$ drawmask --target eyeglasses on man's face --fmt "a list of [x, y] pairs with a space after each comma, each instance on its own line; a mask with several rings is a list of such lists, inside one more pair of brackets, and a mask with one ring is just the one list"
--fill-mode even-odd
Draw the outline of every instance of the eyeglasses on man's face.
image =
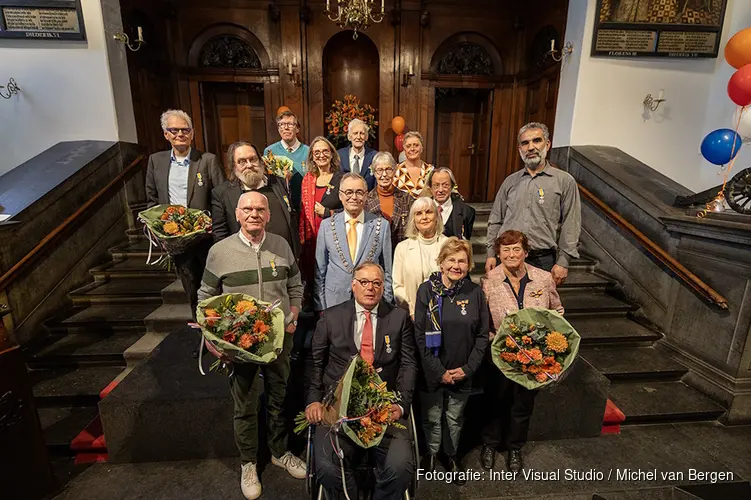
[[293, 122], [279, 122], [278, 124], [278, 128], [283, 129], [293, 129], [297, 127], [297, 123]]
[[326, 149], [327, 150], [317, 150], [312, 152], [312, 156], [315, 158], [323, 158], [331, 156], [331, 154], [330, 150]]
[[391, 168], [376, 168], [374, 172], [377, 177], [385, 176], [389, 176], [393, 175], [395, 169]]
[[370, 287], [372, 285], [374, 289], [380, 289], [383, 285], [383, 281], [379, 280], [371, 280], [354, 278], [354, 280], [358, 282], [362, 287], [366, 289]]
[[342, 191], [340, 192], [348, 199], [350, 199], [354, 197], [360, 198], [364, 198], [367, 194], [368, 193], [364, 190], [353, 190], [349, 190]]
[[174, 136], [178, 136], [179, 134], [188, 135], [192, 132], [192, 128], [172, 128], [172, 127], [165, 130]]
[[261, 160], [257, 157], [252, 157], [250, 158], [241, 158], [236, 160], [236, 164], [242, 166], [259, 164]]

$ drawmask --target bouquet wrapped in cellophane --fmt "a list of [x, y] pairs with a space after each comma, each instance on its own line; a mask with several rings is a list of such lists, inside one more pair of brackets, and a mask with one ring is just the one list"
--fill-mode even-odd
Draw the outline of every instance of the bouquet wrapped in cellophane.
[[561, 376], [572, 364], [579, 350], [580, 336], [576, 331], [558, 312], [546, 309], [526, 308], [505, 317], [498, 332], [492, 341], [491, 348], [493, 362], [507, 378], [529, 389], [538, 389], [560, 380]]
[[285, 156], [275, 156], [270, 150], [262, 159], [268, 174], [285, 179], [292, 172], [294, 165], [293, 160]]
[[[376, 447], [381, 441], [389, 425], [404, 429], [405, 427], [397, 422], [390, 420], [391, 405], [400, 402], [400, 397], [396, 392], [387, 390], [386, 385], [371, 365], [356, 354], [352, 359], [344, 375], [336, 385], [332, 386], [322, 402], [324, 410], [323, 425], [342, 430], [354, 443], [363, 448]], [[299, 434], [308, 427], [308, 422], [303, 411], [295, 419], [295, 432]]]
[[199, 241], [211, 236], [212, 222], [211, 217], [206, 213], [197, 209], [190, 209], [180, 205], [158, 205], [139, 213], [138, 218], [144, 225], [144, 231], [150, 243], [149, 254], [147, 263], [151, 264], [151, 246], [160, 248], [163, 254], [154, 264], [169, 256], [182, 253]]
[[[278, 307], [280, 300], [272, 304], [259, 301], [249, 295], [238, 293], [232, 293], [209, 298], [198, 303], [196, 314], [197, 322], [201, 329], [208, 350], [218, 358], [226, 356], [231, 362], [267, 364], [276, 360], [284, 345], [284, 312]], [[221, 369], [222, 361], [218, 359], [211, 367], [211, 371]]]

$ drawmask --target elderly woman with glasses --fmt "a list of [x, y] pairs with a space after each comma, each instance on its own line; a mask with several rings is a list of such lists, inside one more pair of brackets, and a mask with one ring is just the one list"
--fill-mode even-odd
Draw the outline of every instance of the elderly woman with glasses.
[[394, 185], [394, 178], [396, 163], [390, 152], [378, 152], [373, 158], [370, 169], [376, 180], [376, 187], [369, 192], [366, 200], [365, 211], [381, 216], [390, 223], [392, 248], [396, 247], [398, 243], [404, 240], [407, 223], [407, 219], [413, 198], [403, 191], [397, 190]]
[[[451, 236], [443, 245], [438, 255], [439, 271], [433, 273], [418, 289], [414, 320], [417, 351], [420, 355], [423, 377], [420, 398], [428, 454], [424, 457], [422, 469], [434, 470], [436, 456], [442, 446], [448, 458], [447, 471], [458, 472], [462, 470], [458, 462], [457, 451], [464, 418], [464, 408], [471, 393], [473, 377], [481, 365], [488, 342], [489, 316], [486, 299], [480, 286], [472, 282], [468, 275], [473, 263], [471, 243]], [[456, 485], [464, 484], [464, 480], [455, 480]]]
[[343, 173], [340, 167], [340, 159], [333, 144], [326, 137], [318, 136], [311, 142], [306, 164], [307, 172], [302, 182], [299, 224], [299, 234], [302, 250], [300, 260], [300, 265], [305, 285], [305, 306], [312, 305], [315, 262], [316, 241], [321, 222], [331, 216], [335, 212], [341, 210], [343, 206], [339, 196], [339, 186]]
[[414, 319], [418, 287], [428, 279], [431, 274], [439, 270], [437, 259], [443, 245], [448, 239], [443, 233], [443, 222], [438, 213], [437, 204], [433, 199], [426, 197], [420, 197], [412, 205], [406, 227], [406, 233], [407, 239], [398, 244], [395, 251], [392, 279], [395, 299], [398, 306], [406, 308]]
[[394, 184], [396, 188], [409, 194], [414, 199], [420, 197], [425, 186], [427, 178], [433, 167], [422, 160], [424, 140], [421, 134], [415, 131], [410, 131], [404, 135], [403, 148], [406, 156], [406, 160], [398, 165], [395, 173]]

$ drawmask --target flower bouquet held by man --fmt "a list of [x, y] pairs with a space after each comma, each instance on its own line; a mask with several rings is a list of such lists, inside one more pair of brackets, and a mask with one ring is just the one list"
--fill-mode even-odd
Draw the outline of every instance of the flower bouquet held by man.
[[[379, 445], [389, 425], [404, 429], [403, 425], [389, 418], [391, 405], [398, 403], [401, 399], [397, 393], [386, 389], [386, 382], [382, 381], [373, 366], [362, 359], [359, 355], [354, 355], [344, 375], [325, 397], [322, 403], [324, 408], [323, 424], [330, 427], [334, 431], [340, 428], [354, 443], [363, 448], [368, 448]], [[295, 418], [295, 433], [302, 433], [309, 425], [304, 411]]]
[[275, 156], [270, 150], [266, 155], [262, 157], [262, 160], [266, 169], [267, 174], [275, 176], [287, 180], [293, 171], [294, 163], [291, 158], [284, 156]]
[[[199, 241], [211, 235], [212, 222], [209, 214], [197, 209], [190, 209], [180, 205], [158, 205], [139, 213], [138, 218], [144, 225], [144, 231], [150, 242], [149, 256], [146, 263], [151, 263], [151, 246], [159, 248], [167, 255], [174, 255], [183, 253], [189, 247]], [[165, 257], [161, 256], [154, 264], [158, 263]]]
[[[208, 350], [218, 358], [211, 366], [210, 371], [220, 369], [222, 364], [226, 366], [228, 362], [266, 364], [273, 362], [282, 350], [284, 343], [284, 314], [279, 306], [280, 300], [272, 304], [259, 301], [253, 297], [242, 293], [228, 293], [205, 299], [198, 304], [196, 315]], [[203, 366], [199, 359], [199, 367]]]
[[500, 330], [493, 340], [491, 348], [493, 362], [507, 378], [528, 389], [538, 389], [560, 380], [562, 375], [572, 364], [578, 352], [580, 340], [580, 336], [568, 322], [556, 311], [533, 308], [525, 308], [505, 317]]

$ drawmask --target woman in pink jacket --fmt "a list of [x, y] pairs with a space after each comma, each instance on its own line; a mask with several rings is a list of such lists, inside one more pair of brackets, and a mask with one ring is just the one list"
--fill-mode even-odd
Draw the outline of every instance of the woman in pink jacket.
[[[524, 263], [530, 249], [526, 235], [518, 231], [510, 230], [502, 233], [494, 243], [495, 252], [501, 264], [488, 273], [483, 285], [492, 318], [491, 333], [498, 329], [506, 315], [527, 307], [551, 309], [563, 314], [564, 310], [552, 276], [549, 272]], [[530, 418], [533, 410], [536, 391], [527, 389], [505, 378], [499, 370], [493, 367], [488, 370], [488, 379], [486, 383], [486, 393], [492, 398], [497, 398], [495, 404], [491, 405], [491, 415], [482, 432], [483, 446], [481, 454], [481, 465], [488, 470], [493, 468], [496, 450], [504, 444], [508, 451], [507, 464], [510, 471], [517, 472], [523, 468], [521, 449], [526, 442]], [[508, 404], [501, 404], [504, 400], [511, 401], [510, 408]], [[505, 427], [503, 421], [509, 421]], [[495, 334], [490, 333], [491, 340]]]

